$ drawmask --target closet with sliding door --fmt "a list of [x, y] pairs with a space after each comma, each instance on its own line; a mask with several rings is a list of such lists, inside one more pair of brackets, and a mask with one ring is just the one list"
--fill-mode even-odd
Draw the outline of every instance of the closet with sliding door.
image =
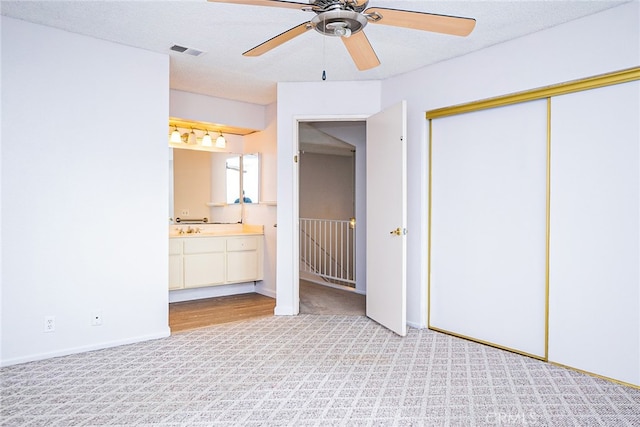
[[429, 328], [488, 344], [635, 386], [640, 386], [640, 67], [506, 96], [427, 112], [430, 138], [429, 263], [428, 303]]

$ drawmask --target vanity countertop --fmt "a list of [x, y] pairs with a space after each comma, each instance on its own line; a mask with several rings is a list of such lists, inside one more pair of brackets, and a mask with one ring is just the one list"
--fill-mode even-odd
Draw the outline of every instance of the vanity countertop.
[[236, 224], [191, 224], [189, 225], [171, 225], [169, 229], [169, 238], [186, 238], [209, 237], [221, 236], [264, 235], [264, 226], [260, 225]]

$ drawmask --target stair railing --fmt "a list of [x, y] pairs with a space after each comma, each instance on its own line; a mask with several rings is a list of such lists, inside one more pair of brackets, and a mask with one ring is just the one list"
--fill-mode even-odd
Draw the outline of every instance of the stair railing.
[[344, 284], [355, 287], [355, 232], [354, 221], [346, 220], [335, 220], [304, 218], [300, 218], [300, 266], [301, 270], [317, 275], [330, 282]]

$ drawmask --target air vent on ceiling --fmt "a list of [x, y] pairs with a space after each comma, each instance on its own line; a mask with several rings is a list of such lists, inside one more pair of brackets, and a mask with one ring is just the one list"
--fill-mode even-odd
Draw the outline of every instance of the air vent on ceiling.
[[170, 47], [170, 50], [181, 53], [187, 54], [193, 56], [199, 56], [205, 53], [207, 53], [206, 52], [195, 49], [182, 46], [176, 44]]

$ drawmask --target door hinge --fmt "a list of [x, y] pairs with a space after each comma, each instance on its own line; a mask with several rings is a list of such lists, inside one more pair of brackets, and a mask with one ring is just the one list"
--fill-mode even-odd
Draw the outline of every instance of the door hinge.
[[294, 155], [294, 162], [297, 163], [298, 163], [298, 155]]

